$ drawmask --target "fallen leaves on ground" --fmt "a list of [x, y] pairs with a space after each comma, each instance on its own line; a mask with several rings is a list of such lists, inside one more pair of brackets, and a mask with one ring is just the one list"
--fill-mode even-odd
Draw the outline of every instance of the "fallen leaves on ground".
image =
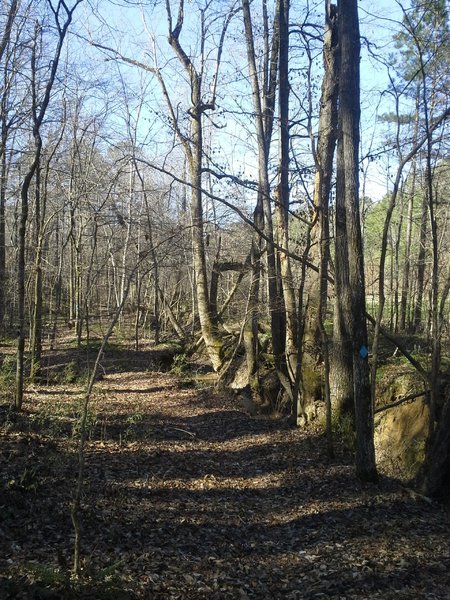
[[229, 399], [208, 389], [184, 386], [170, 373], [114, 373], [99, 381], [89, 410], [86, 473], [82, 505], [82, 543], [84, 578], [77, 583], [70, 580], [73, 539], [70, 505], [77, 474], [77, 406], [81, 397], [79, 388], [38, 388], [28, 395], [24, 413], [7, 417], [1, 429], [0, 550], [0, 598], [243, 599], [381, 598], [450, 599], [450, 525], [448, 512], [440, 505], [426, 502], [384, 477], [378, 485], [363, 484], [355, 478], [350, 458], [341, 451], [333, 462], [326, 458], [325, 441], [319, 431], [292, 429], [285, 421], [251, 418], [237, 410]]

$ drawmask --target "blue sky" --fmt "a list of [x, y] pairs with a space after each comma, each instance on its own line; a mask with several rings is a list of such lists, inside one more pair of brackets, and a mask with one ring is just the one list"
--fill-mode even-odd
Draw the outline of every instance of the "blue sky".
[[[173, 73], [177, 75], [177, 67], [170, 50], [162, 49], [165, 43], [167, 26], [163, 5], [158, 15], [150, 10], [146, 10], [147, 20], [143, 21], [140, 11], [129, 7], [125, 8], [101, 0], [98, 5], [104, 24], [102, 25], [90, 16], [86, 19], [90, 35], [93, 39], [111, 47], [118, 48], [127, 56], [153, 64], [154, 47], [161, 65], [166, 61], [165, 67], [175, 66]], [[388, 85], [387, 68], [369, 54], [364, 44], [361, 65], [362, 133], [362, 154], [370, 148], [379, 148], [382, 144], [382, 134], [377, 115], [393, 110], [388, 96], [380, 94]], [[395, 0], [361, 0], [359, 4], [362, 36], [369, 41], [371, 50], [375, 54], [386, 54], [392, 45], [392, 37], [402, 16], [401, 9]], [[238, 140], [236, 136], [240, 125], [237, 130], [230, 135], [226, 144], [229, 167], [233, 169], [254, 170], [254, 162], [251, 147], [251, 143], [246, 147], [250, 132], [244, 133], [245, 140]], [[377, 200], [386, 193], [387, 186], [385, 161], [369, 165], [366, 182], [366, 194]], [[147, 138], [156, 142], [158, 136], [155, 113], [147, 113], [145, 109], [142, 113], [144, 119], [143, 124]], [[146, 93], [149, 101], [148, 106], [155, 106], [158, 102], [158, 86], [148, 84]], [[135, 79], [135, 87], [139, 88], [142, 75], [135, 70], [120, 67], [125, 77], [131, 80]], [[113, 78], [119, 73], [110, 62], [105, 65]], [[316, 2], [316, 11], [320, 14], [323, 10], [323, 2]], [[245, 54], [242, 48], [243, 63], [241, 68], [246, 71]], [[174, 92], [182, 95], [181, 88], [176, 86]], [[186, 13], [189, 9], [191, 2], [186, 2]], [[155, 33], [155, 42], [151, 38], [151, 33]], [[135, 105], [139, 105], [139, 99], [135, 98]], [[182, 71], [178, 64], [178, 75]], [[85, 9], [90, 10], [87, 3]], [[161, 43], [157, 38], [161, 35]], [[244, 156], [248, 150], [250, 155]], [[298, 2], [297, 6], [305, 5]], [[228, 133], [232, 132], [229, 125]], [[169, 85], [173, 82], [169, 79]]]

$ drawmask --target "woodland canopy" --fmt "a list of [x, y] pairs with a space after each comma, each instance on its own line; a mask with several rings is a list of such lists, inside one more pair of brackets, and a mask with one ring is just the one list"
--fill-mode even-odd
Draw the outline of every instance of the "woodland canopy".
[[116, 352], [125, 353], [129, 371], [164, 370], [218, 393], [255, 419], [278, 420], [292, 438], [295, 427], [323, 433], [328, 460], [346, 446], [360, 481], [376, 484], [380, 476], [395, 477], [428, 499], [448, 500], [450, 485], [450, 220], [449, 89], [450, 35], [447, 1], [374, 2], [347, 0], [290, 3], [286, 0], [154, 1], [4, 0], [0, 10], [0, 318], [3, 432], [35, 413], [33, 394], [69, 381], [82, 387], [72, 434], [78, 465], [70, 511], [75, 534], [73, 574], [82, 577], [82, 509], [91, 404]]

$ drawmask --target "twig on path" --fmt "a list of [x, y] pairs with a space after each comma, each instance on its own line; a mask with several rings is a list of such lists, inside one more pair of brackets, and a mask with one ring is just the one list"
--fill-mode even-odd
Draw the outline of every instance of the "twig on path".
[[169, 426], [171, 427], [166, 428], [166, 430], [168, 429], [185, 433], [190, 436], [194, 438], [196, 437], [196, 434], [194, 433], [181, 428], [175, 427]]

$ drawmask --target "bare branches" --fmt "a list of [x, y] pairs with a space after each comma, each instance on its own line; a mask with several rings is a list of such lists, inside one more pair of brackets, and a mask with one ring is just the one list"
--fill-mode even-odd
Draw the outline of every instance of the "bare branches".
[[379, 407], [374, 410], [374, 414], [378, 414], [385, 411], [396, 407], [408, 402], [415, 400], [424, 396], [429, 393], [429, 390], [424, 390], [414, 393], [410, 394], [401, 398], [400, 398], [389, 404], [385, 405]]
[[12, 0], [9, 10], [7, 14], [7, 18], [4, 30], [3, 35], [0, 42], [0, 62], [3, 58], [3, 56], [10, 39], [12, 28], [18, 9], [19, 4], [18, 0]]
[[215, 106], [216, 102], [217, 88], [218, 81], [218, 77], [221, 61], [225, 39], [228, 28], [232, 19], [241, 9], [241, 5], [239, 4], [239, 0], [236, 0], [236, 4], [234, 8], [231, 9], [227, 16], [223, 26], [218, 47], [217, 54], [216, 67], [215, 72], [213, 76], [213, 81], [211, 89], [211, 96], [210, 105]]

